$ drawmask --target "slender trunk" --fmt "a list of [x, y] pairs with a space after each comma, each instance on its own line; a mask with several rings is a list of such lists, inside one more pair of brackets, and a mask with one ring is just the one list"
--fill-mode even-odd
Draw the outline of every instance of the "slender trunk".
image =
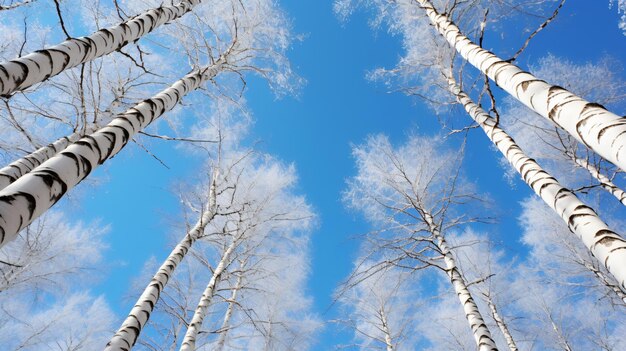
[[33, 85], [41, 82], [66, 70], [95, 59], [109, 54], [137, 40], [162, 25], [179, 18], [188, 12], [195, 6], [199, 4], [201, 0], [184, 0], [173, 6], [162, 6], [147, 11], [115, 26], [99, 30], [86, 37], [69, 39], [57, 45], [31, 53], [11, 61], [0, 63], [0, 96], [7, 97], [16, 92], [24, 90]]
[[41, 165], [0, 191], [0, 247], [16, 237], [17, 233], [50, 208], [65, 194], [90, 174], [93, 170], [118, 153], [132, 138], [136, 134], [162, 115], [176, 106], [186, 94], [198, 88], [207, 80], [214, 77], [220, 70], [226, 59], [222, 56], [216, 64], [194, 71], [150, 99], [145, 100], [112, 120], [108, 125], [91, 134], [87, 135]]
[[[223, 321], [222, 325], [220, 329], [219, 338], [213, 351], [222, 351], [225, 346], [226, 338], [230, 328], [230, 322], [235, 306], [238, 293], [241, 288], [242, 284], [242, 278], [243, 274], [240, 272], [238, 275], [235, 287], [233, 288], [230, 299], [228, 301], [228, 305]], [[244, 269], [243, 268], [243, 263], [240, 264], [240, 270]]]
[[470, 292], [467, 287], [466, 283], [456, 264], [455, 260], [445, 238], [441, 232], [439, 226], [435, 224], [433, 217], [429, 213], [422, 211], [430, 232], [435, 237], [435, 244], [442, 255], [446, 266], [446, 272], [462, 305], [467, 320], [470, 326], [479, 351], [489, 351], [498, 350], [489, 330]]
[[107, 351], [120, 350], [130, 350], [134, 345], [143, 327], [147, 322], [155, 305], [159, 301], [160, 294], [167, 284], [169, 279], [173, 274], [178, 265], [183, 259], [194, 243], [203, 234], [208, 223], [212, 221], [216, 214], [216, 184], [218, 173], [215, 169], [210, 188], [208, 206], [195, 225], [176, 246], [153, 277], [124, 322], [120, 328], [108, 343], [105, 349]]
[[499, 313], [496, 306], [493, 301], [490, 295], [486, 294], [485, 296], [493, 318], [504, 336], [508, 346], [509, 346], [510, 351], [518, 351], [515, 341], [512, 336], [509, 330], [507, 325], [502, 318]]
[[380, 318], [382, 326], [382, 330], [384, 334], [384, 338], [387, 351], [394, 351], [391, 334], [388, 324], [387, 318], [383, 308], [382, 307], [379, 311]]
[[581, 167], [587, 170], [600, 184], [604, 189], [610, 193], [616, 198], [624, 205], [626, 206], [626, 192], [620, 188], [610, 180], [607, 176], [603, 174], [594, 166], [584, 159], [579, 158], [575, 156], [571, 156], [575, 163]]
[[450, 78], [450, 91], [456, 96], [459, 103], [463, 105], [466, 111], [470, 116], [485, 132], [489, 138], [518, 172], [526, 183], [565, 221], [571, 231], [577, 235], [592, 253], [607, 269], [615, 278], [622, 288], [626, 288], [626, 241], [606, 225], [599, 217], [594, 210], [579, 200], [575, 194], [558, 183], [556, 179], [543, 170], [537, 162], [525, 155], [523, 151], [505, 131], [498, 127], [494, 119], [489, 116], [482, 108], [474, 103], [468, 95], [461, 91], [459, 86]]
[[15, 161], [1, 169], [0, 170], [0, 190], [2, 190], [22, 176], [28, 173], [58, 153], [64, 150], [69, 145], [80, 139], [85, 135], [92, 133], [96, 129], [89, 129], [84, 132], [75, 132], [68, 136], [62, 137], [52, 143], [37, 150]]
[[215, 292], [215, 288], [219, 282], [224, 271], [230, 262], [230, 256], [237, 246], [238, 238], [234, 238], [232, 242], [223, 254], [220, 261], [215, 269], [211, 278], [202, 295], [183, 340], [180, 350], [183, 351], [192, 351], [196, 349], [195, 343], [199, 332]]
[[558, 86], [551, 85], [539, 79], [477, 45], [463, 35], [459, 28], [447, 17], [438, 13], [429, 0], [416, 0], [426, 12], [429, 18], [438, 31], [467, 61], [480, 70], [506, 91], [530, 108], [562, 128], [582, 143], [623, 170], [626, 170], [626, 119], [608, 111], [599, 104], [589, 102]]

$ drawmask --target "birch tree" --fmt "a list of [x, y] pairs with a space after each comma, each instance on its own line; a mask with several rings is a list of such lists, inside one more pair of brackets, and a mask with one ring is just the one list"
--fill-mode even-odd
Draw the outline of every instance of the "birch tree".
[[[456, 166], [458, 162], [451, 153], [444, 153], [441, 141], [435, 138], [411, 138], [407, 144], [395, 149], [384, 136], [370, 137], [364, 145], [354, 148], [353, 152], [357, 160], [358, 174], [350, 181], [345, 197], [348, 204], [362, 211], [369, 217], [384, 223], [383, 233], [389, 236], [378, 235], [368, 240], [379, 250], [391, 251], [391, 258], [386, 257], [379, 266], [396, 265], [412, 270], [435, 266], [445, 273], [462, 306], [477, 347], [482, 350], [493, 350], [497, 347], [460, 270], [446, 240], [447, 230], [466, 221], [472, 221], [472, 217], [461, 215], [455, 218], [455, 212], [472, 197], [467, 189], [469, 185], [460, 178]], [[460, 204], [456, 209], [451, 208], [450, 204]]]
[[259, 168], [249, 170], [241, 169], [241, 174], [235, 177], [241, 181], [232, 185], [232, 190], [228, 192], [233, 200], [230, 206], [233, 215], [223, 223], [220, 235], [222, 239], [211, 277], [194, 312], [181, 346], [181, 350], [192, 350], [196, 349], [197, 336], [215, 295], [218, 285], [231, 264], [242, 252], [249, 255], [266, 241], [276, 240], [302, 226], [298, 221], [306, 221], [311, 215], [302, 198], [292, 196], [285, 192], [294, 180], [291, 170], [286, 169], [277, 164], [269, 164], [265, 165], [261, 164]]
[[[487, 134], [494, 144], [521, 175], [525, 182], [557, 212], [600, 262], [609, 269], [622, 287], [626, 287], [626, 276], [621, 267], [626, 266], [626, 256], [621, 257], [626, 243], [622, 237], [607, 226], [592, 209], [579, 200], [570, 190], [563, 186], [551, 175], [543, 170], [533, 159], [529, 158], [508, 134], [498, 126], [498, 118], [493, 118], [468, 96], [454, 80], [448, 70], [455, 66], [452, 54], [439, 44], [441, 39], [429, 39], [429, 37], [412, 33], [409, 25], [418, 22], [414, 17], [415, 4], [407, 4], [400, 2], [392, 13], [393, 19], [398, 19], [398, 27], [402, 32], [407, 48], [407, 60], [417, 56], [416, 61], [401, 62], [398, 67], [402, 74], [411, 75], [423, 72], [435, 72], [441, 77], [448, 76], [447, 87], [470, 116]], [[513, 69], [507, 61], [496, 61], [494, 55], [474, 44], [466, 37], [462, 35], [457, 26], [452, 23], [448, 17], [440, 15], [428, 1], [418, 1], [421, 12], [425, 11], [435, 26], [464, 59], [475, 65], [494, 63], [494, 68], [489, 68], [490, 72], [484, 72], [492, 78], [495, 70], [504, 73], [497, 73], [502, 79], [510, 73], [509, 69]], [[415, 54], [415, 48], [423, 45], [431, 49], [424, 58]], [[545, 83], [534, 81], [523, 84], [523, 90], [533, 91], [538, 86]], [[556, 107], [553, 114], [557, 120], [560, 109], [566, 105], [554, 102]], [[439, 77], [433, 84], [443, 87]], [[523, 77], [527, 73], [519, 73], [515, 79]], [[589, 107], [586, 113], [590, 113], [595, 108]], [[495, 80], [501, 87], [504, 83]], [[596, 121], [595, 116], [587, 121]], [[424, 43], [416, 39], [425, 39]], [[540, 105], [536, 102], [535, 107]]]
[[71, 38], [57, 45], [37, 51], [7, 62], [0, 63], [0, 95], [6, 97], [18, 91], [24, 90], [35, 84], [39, 83], [66, 70], [84, 63], [109, 54], [139, 39], [165, 23], [178, 19], [190, 11], [201, 2], [197, 0], [185, 0], [170, 6], [162, 6], [151, 9], [115, 26], [100, 30], [90, 35], [79, 38]]
[[[619, 153], [626, 152], [623, 146], [626, 141], [626, 133], [622, 133], [626, 125], [623, 118], [607, 110], [596, 102], [589, 102], [565, 89], [548, 83], [521, 69], [515, 65], [499, 57], [471, 41], [452, 20], [449, 16], [440, 13], [430, 0], [416, 0], [414, 5], [420, 8], [440, 35], [466, 60], [495, 82], [501, 88], [524, 104], [563, 129], [579, 141], [621, 169], [626, 170], [626, 158]], [[456, 0], [451, 7], [456, 5]]]
[[[206, 55], [211, 64], [197, 68], [155, 96], [136, 105], [122, 114], [116, 116], [108, 125], [76, 142], [64, 151], [50, 159], [0, 192], [0, 198], [5, 200], [2, 212], [7, 211], [2, 217], [4, 221], [0, 228], [1, 243], [11, 240], [17, 232], [57, 202], [63, 195], [86, 177], [93, 170], [120, 151], [136, 134], [144, 129], [163, 114], [176, 106], [186, 94], [201, 87], [205, 82], [214, 78], [220, 71], [229, 71], [238, 74], [259, 69], [263, 76], [271, 76], [280, 81], [286, 79], [284, 73], [279, 72], [275, 75], [254, 65], [257, 58], [265, 65], [271, 60], [280, 60], [288, 42], [271, 42], [264, 37], [268, 30], [281, 31], [276, 26], [285, 23], [279, 10], [271, 3], [251, 1], [254, 6], [246, 9], [241, 2], [233, 5], [230, 9], [229, 16], [236, 9], [241, 16], [232, 20], [232, 27], [228, 27], [232, 42], [226, 46], [222, 44], [217, 46], [221, 55], [215, 56], [212, 47], [200, 47], [199, 51]], [[242, 22], [249, 25], [243, 31], [239, 31], [240, 20], [245, 20], [248, 16], [251, 20]], [[264, 20], [263, 15], [278, 16], [278, 20]], [[270, 47], [248, 47], [248, 45], [264, 44]], [[284, 62], [278, 62], [277, 67], [285, 66]]]
[[626, 287], [626, 272], [622, 272], [622, 262], [626, 259], [621, 257], [619, 247], [626, 247], [626, 242], [623, 238], [613, 231], [601, 220], [593, 209], [582, 202], [568, 189], [564, 187], [553, 177], [542, 169], [533, 159], [529, 158], [508, 134], [496, 125], [495, 120], [477, 105], [463, 92], [459, 88], [454, 81], [450, 80], [451, 88], [455, 93], [459, 102], [463, 105], [466, 111], [483, 129], [492, 141], [532, 189], [538, 195], [568, 224], [570, 231], [578, 236], [597, 259], [601, 261], [604, 265], [618, 281], [621, 287]]
[[[0, 170], [0, 188], [3, 188], [42, 163], [85, 135], [110, 122], [113, 117], [136, 104], [136, 99], [158, 91], [153, 90], [160, 80], [156, 75], [148, 73], [143, 65], [159, 60], [159, 55], [153, 52], [149, 58], [141, 58], [139, 63], [128, 53], [115, 52], [98, 60], [82, 64], [79, 69], [62, 71], [55, 79], [39, 85], [27, 94], [19, 93], [11, 99], [5, 99], [0, 110], [1, 133], [5, 142], [0, 146], [2, 157], [8, 165]], [[46, 16], [40, 14], [56, 10], [41, 3], [40, 10], [28, 14], [28, 25], [25, 20], [24, 38], [15, 40], [23, 42], [23, 46], [5, 48], [3, 57], [16, 56], [24, 50], [29, 50], [55, 38], [59, 31], [39, 27], [46, 25]], [[80, 1], [73, 1], [67, 6], [74, 5], [72, 12], [63, 6], [64, 15], [90, 24], [88, 29], [99, 29], [99, 23], [103, 23], [103, 10], [98, 2], [86, 4]], [[6, 21], [8, 25], [18, 25], [13, 21]], [[165, 74], [168, 70], [162, 69], [160, 73]]]
[[112, 339], [107, 345], [107, 350], [128, 349], [133, 347], [142, 328], [148, 320], [153, 309], [156, 304], [163, 289], [179, 264], [183, 259], [192, 246], [194, 242], [203, 236], [206, 227], [213, 219], [217, 213], [217, 183], [218, 173], [215, 169], [212, 178], [206, 206], [202, 209], [200, 218], [194, 226], [174, 248], [152, 279], [129, 314], [121, 327]]
[[544, 272], [559, 278], [551, 278], [563, 285], [567, 285], [574, 281], [578, 284], [582, 284], [581, 281], [585, 281], [584, 285], [602, 295], [615, 306], [624, 306], [624, 300], [626, 296], [616, 281], [609, 275], [604, 266], [582, 248], [580, 244], [569, 235], [567, 227], [564, 223], [560, 222], [555, 214], [543, 212], [544, 206], [536, 199], [527, 199], [524, 203], [524, 210], [520, 218], [524, 230], [523, 242], [531, 247], [533, 255], [536, 256], [537, 263], [545, 266]]
[[[227, 333], [222, 333], [223, 329], [220, 326], [220, 338], [216, 341], [217, 348], [224, 335], [225, 342], [223, 350], [251, 349], [260, 350], [310, 350], [316, 345], [316, 335], [322, 324], [317, 315], [312, 312], [312, 300], [305, 291], [306, 280], [309, 275], [309, 260], [308, 253], [309, 241], [306, 236], [290, 237], [282, 242], [267, 242], [246, 261], [249, 266], [242, 271], [243, 282]], [[229, 286], [236, 286], [232, 280]]]
[[[558, 176], [562, 183], [573, 189], [597, 185], [611, 194], [624, 205], [626, 198], [626, 193], [618, 186], [619, 179], [613, 166], [579, 143], [573, 138], [527, 108], [510, 102], [505, 103], [501, 114], [503, 125], [526, 151], [542, 163], [547, 170]], [[566, 59], [550, 55], [539, 60], [537, 67], [532, 68], [539, 75], [556, 82], [567, 89], [607, 106], [619, 107], [624, 105], [624, 96], [622, 92], [625, 84], [619, 77], [619, 64], [610, 58], [605, 58], [595, 63], [576, 64]], [[574, 170], [572, 165], [580, 169]]]
[[425, 11], [432, 23], [439, 32], [457, 52], [511, 95], [527, 106], [565, 130], [576, 139], [622, 169], [626, 171], [626, 161], [620, 154], [626, 141], [626, 135], [623, 131], [626, 126], [622, 117], [608, 111], [599, 104], [589, 102], [563, 88], [549, 84], [512, 64], [505, 61], [474, 43], [462, 33], [460, 29], [445, 16], [440, 14], [428, 0], [417, 0], [421, 8]]
[[[192, 255], [182, 263], [182, 271], [177, 270], [170, 279], [170, 283], [162, 292], [163, 299], [156, 303], [156, 316], [146, 326], [151, 330], [137, 342], [152, 349], [188, 348], [201, 349], [227, 349], [240, 348], [263, 349], [261, 340], [271, 340], [264, 348], [270, 350], [287, 350], [306, 349], [311, 343], [311, 334], [320, 326], [316, 319], [308, 316], [311, 302], [302, 294], [306, 275], [306, 235], [312, 214], [303, 198], [294, 194], [291, 189], [295, 181], [294, 168], [280, 164], [269, 156], [223, 148], [223, 154], [218, 158], [221, 170], [216, 189], [216, 216], [207, 225], [205, 233], [191, 248]], [[303, 268], [294, 269], [296, 264]], [[186, 279], [192, 273], [194, 278]]]
[[[361, 350], [376, 349], [389, 351], [410, 350], [416, 347], [417, 338], [410, 331], [415, 329], [415, 319], [413, 314], [418, 310], [415, 305], [416, 298], [415, 294], [417, 289], [411, 287], [411, 281], [408, 273], [394, 267], [389, 267], [376, 272], [354, 286], [347, 287], [346, 291], [340, 290], [339, 301], [346, 310], [336, 322], [346, 326], [354, 331], [354, 344], [340, 346], [346, 348], [357, 347]], [[373, 265], [366, 262], [360, 269], [367, 271]]]

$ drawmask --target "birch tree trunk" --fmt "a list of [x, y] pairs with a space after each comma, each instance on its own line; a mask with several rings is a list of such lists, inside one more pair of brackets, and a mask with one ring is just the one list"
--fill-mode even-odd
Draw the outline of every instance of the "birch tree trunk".
[[443, 257], [446, 267], [445, 271], [448, 276], [461, 303], [467, 320], [470, 326], [479, 351], [489, 351], [498, 350], [489, 330], [470, 292], [467, 287], [466, 283], [456, 264], [455, 260], [445, 239], [438, 226], [430, 213], [420, 210], [424, 215], [424, 219], [429, 228], [429, 230], [435, 239], [434, 243]]
[[502, 318], [499, 313], [496, 306], [493, 301], [490, 295], [485, 294], [485, 296], [493, 318], [504, 336], [510, 351], [518, 351], [515, 341], [510, 332], [507, 325]]
[[383, 308], [381, 307], [379, 311], [380, 318], [381, 320], [382, 330], [384, 335], [384, 339], [386, 346], [386, 350], [388, 351], [392, 351], [394, 350], [392, 337], [391, 338], [391, 333], [389, 328], [387, 318]]
[[150, 99], [145, 100], [112, 120], [109, 124], [90, 135], [86, 135], [63, 151], [0, 191], [0, 247], [16, 237], [17, 233], [50, 208], [66, 193], [88, 176], [93, 170], [118, 153], [132, 138], [136, 134], [162, 115], [176, 106], [186, 94], [200, 87], [205, 81], [215, 77], [226, 61], [223, 55], [215, 64], [193, 71]]
[[215, 289], [220, 280], [223, 273], [226, 268], [230, 263], [230, 256], [237, 246], [238, 238], [234, 238], [232, 242], [223, 254], [217, 266], [214, 271], [212, 276], [201, 297], [183, 340], [180, 350], [183, 351], [194, 351], [197, 337], [213, 297], [215, 293]]
[[586, 160], [575, 156], [571, 156], [575, 163], [581, 167], [587, 170], [600, 184], [604, 189], [618, 199], [622, 204], [626, 206], [626, 192], [620, 188], [615, 184], [605, 175], [600, 172], [596, 167], [591, 164]]
[[561, 87], [549, 84], [475, 44], [461, 32], [459, 28], [447, 17], [438, 13], [430, 1], [426, 0], [416, 0], [426, 12], [430, 20], [439, 32], [459, 53], [466, 60], [485, 74], [511, 95], [539, 114], [553, 122], [566, 131], [579, 141], [626, 172], [626, 119], [608, 111], [601, 105], [589, 102], [575, 95]]
[[215, 170], [213, 176], [210, 188], [208, 206], [196, 224], [175, 247], [154, 276], [132, 309], [120, 328], [108, 343], [105, 349], [107, 351], [128, 351], [133, 347], [143, 327], [147, 322], [162, 292], [178, 265], [183, 259], [194, 243], [203, 234], [208, 223], [212, 221], [216, 214], [217, 207], [216, 202], [216, 183], [219, 171]]
[[594, 210], [580, 201], [574, 193], [564, 187], [553, 177], [543, 170], [537, 162], [525, 155], [523, 151], [505, 131], [498, 127], [494, 119], [489, 116], [482, 108], [474, 103], [468, 95], [463, 92], [453, 79], [449, 77], [450, 90], [473, 120], [483, 129], [489, 138], [533, 190], [538, 195], [565, 221], [571, 231], [578, 236], [597, 259], [602, 263], [618, 282], [621, 288], [626, 288], [626, 241], [606, 225], [599, 217]]
[[223, 321], [222, 325], [220, 329], [219, 338], [214, 349], [216, 351], [223, 351], [225, 344], [227, 335], [229, 331], [230, 326], [230, 322], [235, 306], [238, 293], [241, 288], [242, 284], [242, 279], [243, 275], [241, 271], [244, 265], [241, 261], [240, 268], [240, 273], [238, 274], [236, 283], [234, 288], [228, 301], [228, 305]]
[[0, 190], [2, 190], [22, 176], [28, 173], [52, 157], [66, 148], [71, 144], [83, 137], [83, 136], [91, 133], [96, 130], [90, 128], [83, 132], [75, 132], [68, 136], [62, 137], [52, 143], [37, 150], [15, 161], [1, 169], [0, 170]]
[[97, 31], [90, 35], [85, 37], [69, 39], [59, 44], [46, 49], [40, 50], [10, 61], [0, 63], [0, 96], [7, 97], [16, 92], [24, 90], [33, 85], [41, 82], [66, 70], [77, 66], [81, 64], [109, 54], [139, 39], [161, 25], [177, 19], [184, 15], [201, 2], [200, 0], [184, 0], [173, 6], [162, 6], [147, 11], [117, 25]]

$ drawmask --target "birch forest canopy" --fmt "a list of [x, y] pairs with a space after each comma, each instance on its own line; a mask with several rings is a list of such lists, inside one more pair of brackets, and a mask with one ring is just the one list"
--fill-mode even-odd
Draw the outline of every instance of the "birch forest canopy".
[[626, 0], [344, 0], [295, 2], [271, 0], [0, 0], [0, 350], [293, 350], [541, 350], [626, 351], [626, 49]]

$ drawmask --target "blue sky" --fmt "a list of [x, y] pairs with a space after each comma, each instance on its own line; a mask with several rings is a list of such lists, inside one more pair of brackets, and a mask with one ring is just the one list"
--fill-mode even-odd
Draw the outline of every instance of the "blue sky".
[[[358, 12], [346, 23], [341, 23], [332, 12], [332, 1], [283, 1], [283, 7], [292, 19], [295, 33], [304, 34], [304, 40], [295, 44], [289, 55], [295, 69], [307, 82], [297, 98], [288, 96], [277, 100], [265, 83], [251, 78], [246, 97], [256, 120], [249, 141], [261, 140], [260, 149], [296, 165], [300, 177], [299, 192], [305, 195], [319, 216], [319, 222], [312, 236], [310, 292], [315, 300], [316, 311], [325, 319], [332, 319], [337, 310], [331, 308], [331, 295], [339, 282], [349, 274], [358, 243], [351, 238], [368, 230], [362, 218], [342, 206], [341, 195], [346, 179], [355, 172], [350, 151], [350, 143], [359, 143], [369, 134], [383, 132], [396, 141], [402, 141], [409, 131], [432, 133], [438, 129], [436, 118], [420, 102], [397, 93], [389, 94], [383, 86], [366, 81], [365, 72], [381, 66], [392, 67], [403, 52], [398, 38], [391, 37], [383, 30], [373, 32], [368, 25], [369, 13]], [[98, 173], [106, 179], [96, 190], [78, 191], [72, 204], [73, 217], [83, 219], [100, 218], [111, 227], [107, 265], [103, 270], [101, 283], [91, 290], [97, 294], [104, 294], [118, 315], [126, 315], [133, 302], [126, 298], [129, 284], [140, 272], [144, 262], [152, 255], [161, 260], [169, 251], [166, 238], [170, 232], [182, 232], [179, 219], [180, 210], [173, 184], [192, 175], [197, 158], [180, 158], [180, 153], [172, 150], [172, 143], [156, 143], [151, 150], [172, 168], [166, 169], [139, 148], [126, 149]], [[522, 66], [550, 53], [579, 62], [598, 59], [606, 53], [626, 63], [626, 38], [617, 27], [618, 16], [615, 10], [609, 10], [607, 1], [571, 0], [555, 22], [535, 39], [522, 60]], [[520, 210], [518, 202], [531, 193], [524, 184], [518, 181], [513, 191], [503, 178], [498, 157], [481, 131], [474, 131], [470, 136], [466, 160], [468, 175], [498, 203], [499, 223], [488, 228], [509, 247], [524, 254], [516, 243], [520, 232], [516, 219]], [[349, 341], [349, 335], [336, 332], [334, 326], [328, 326], [315, 350], [326, 350], [339, 343]], [[500, 38], [490, 32], [485, 41], [496, 53], [504, 44]], [[145, 247], [145, 237], [151, 238]], [[149, 199], [140, 202], [132, 199]]]

